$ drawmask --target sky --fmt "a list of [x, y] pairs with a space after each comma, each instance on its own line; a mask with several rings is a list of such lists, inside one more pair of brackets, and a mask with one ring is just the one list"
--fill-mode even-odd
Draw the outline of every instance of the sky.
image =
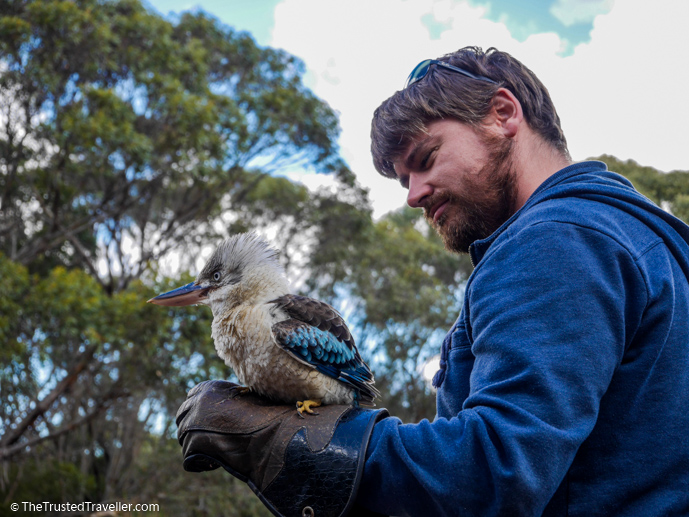
[[[149, 0], [149, 6], [168, 18], [182, 11], [201, 9], [238, 30], [251, 32], [259, 45], [281, 48], [301, 58], [306, 66], [305, 84], [339, 113], [342, 132], [339, 141], [342, 155], [363, 185], [369, 189], [375, 217], [405, 205], [406, 192], [393, 181], [378, 176], [371, 163], [369, 131], [372, 114], [382, 101], [403, 87], [407, 75], [420, 60], [442, 56], [470, 44], [507, 51], [533, 70], [547, 87], [559, 113], [573, 160], [579, 161], [606, 153], [665, 171], [689, 169], [689, 65], [689, 0], [494, 0]], [[288, 170], [285, 174], [312, 187], [329, 183], [329, 177]]]

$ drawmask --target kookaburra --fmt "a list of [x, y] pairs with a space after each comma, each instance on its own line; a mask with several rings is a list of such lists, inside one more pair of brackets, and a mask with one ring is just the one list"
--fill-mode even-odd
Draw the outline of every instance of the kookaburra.
[[324, 404], [345, 404], [371, 406], [379, 393], [375, 387], [373, 374], [361, 357], [343, 319], [333, 307], [317, 299], [291, 294], [284, 270], [278, 260], [278, 252], [255, 234], [237, 234], [223, 241], [214, 252], [194, 282], [153, 298], [149, 302], [164, 306], [209, 305], [213, 313], [212, 335], [217, 353], [233, 370], [242, 384], [257, 393], [280, 402], [296, 403], [300, 413], [314, 413], [311, 408]]

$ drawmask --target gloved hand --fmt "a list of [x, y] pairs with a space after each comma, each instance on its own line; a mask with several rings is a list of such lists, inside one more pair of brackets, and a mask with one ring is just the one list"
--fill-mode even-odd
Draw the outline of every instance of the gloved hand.
[[342, 405], [320, 406], [317, 415], [299, 416], [294, 405], [280, 405], [253, 393], [243, 393], [238, 385], [224, 381], [206, 381], [194, 387], [177, 413], [178, 439], [183, 448], [185, 470], [195, 472], [211, 470], [221, 467], [249, 485], [271, 512], [279, 516], [345, 516], [353, 507], [363, 468], [367, 446], [375, 422], [389, 415], [386, 410], [368, 410]]

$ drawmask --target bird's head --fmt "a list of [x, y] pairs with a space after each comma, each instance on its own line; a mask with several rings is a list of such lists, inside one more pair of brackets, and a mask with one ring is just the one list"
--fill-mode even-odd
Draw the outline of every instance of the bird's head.
[[152, 298], [147, 302], [167, 306], [181, 306], [197, 304], [210, 305], [214, 315], [233, 308], [243, 303], [254, 304], [265, 302], [288, 293], [288, 285], [283, 269], [278, 260], [278, 252], [265, 241], [256, 235], [251, 233], [233, 235], [222, 242], [210, 257], [194, 282]]

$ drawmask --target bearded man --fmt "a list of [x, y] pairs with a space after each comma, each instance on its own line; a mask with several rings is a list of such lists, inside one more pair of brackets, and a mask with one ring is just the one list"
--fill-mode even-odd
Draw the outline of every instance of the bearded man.
[[[474, 266], [458, 318], [442, 344], [440, 368], [433, 381], [437, 391], [437, 415], [433, 422], [404, 424], [382, 410], [334, 409], [266, 441], [265, 453], [248, 457], [232, 454], [239, 438], [258, 444], [253, 427], [230, 423], [199, 435], [208, 422], [202, 413], [213, 401], [202, 388], [192, 393], [180, 414], [180, 437], [187, 458], [200, 457], [245, 479], [275, 514], [331, 515], [377, 513], [387, 515], [475, 515], [660, 516], [689, 514], [689, 282], [689, 227], [640, 195], [626, 179], [608, 170], [602, 162], [572, 163], [558, 116], [546, 88], [528, 68], [505, 52], [468, 47], [436, 60], [426, 60], [413, 69], [406, 86], [377, 108], [372, 123], [372, 155], [377, 170], [408, 188], [408, 205], [420, 208], [451, 251], [470, 254]], [[280, 473], [267, 476], [246, 466], [259, 464], [267, 455]], [[317, 474], [294, 474], [298, 464], [317, 468]], [[234, 413], [265, 406], [248, 401]], [[206, 439], [205, 447], [189, 446], [196, 435]], [[344, 462], [324, 469], [321, 463], [337, 457]], [[338, 493], [338, 502], [320, 503], [323, 496]], [[319, 436], [318, 444], [307, 444], [309, 436]]]

